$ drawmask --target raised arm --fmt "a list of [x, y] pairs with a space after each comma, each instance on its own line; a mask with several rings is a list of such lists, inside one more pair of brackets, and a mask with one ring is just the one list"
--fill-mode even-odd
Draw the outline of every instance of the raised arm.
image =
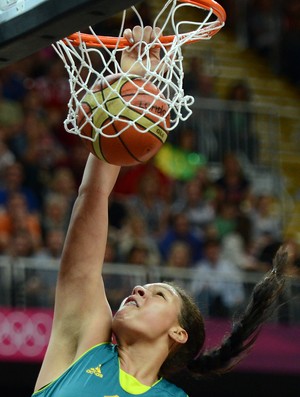
[[36, 385], [36, 389], [40, 388], [58, 376], [79, 356], [93, 345], [110, 340], [111, 334], [111, 311], [107, 301], [101, 274], [107, 237], [108, 221], [108, 199], [119, 172], [119, 167], [98, 160], [95, 156], [90, 154], [88, 158], [78, 196], [75, 202], [64, 246], [58, 278], [55, 305], [53, 327], [49, 345], [39, 377]]
[[[110, 336], [110, 328], [111, 314], [106, 299], [101, 274], [107, 237], [108, 221], [108, 199], [117, 177], [120, 168], [101, 161], [94, 156], [90, 154], [88, 158], [79, 192], [74, 206], [62, 255], [61, 264], [58, 280], [55, 308], [55, 321], [61, 322], [69, 327], [74, 327], [78, 336], [78, 343], [82, 343], [81, 339], [86, 337], [86, 328], [90, 329], [91, 321], [99, 321], [98, 317], [101, 316], [101, 327], [96, 329], [97, 339], [109, 340]], [[78, 332], [78, 320], [82, 331]]]
[[[36, 385], [36, 390], [50, 382], [64, 372], [72, 362], [91, 347], [102, 342], [110, 341], [112, 316], [107, 300], [101, 274], [107, 238], [108, 220], [108, 199], [119, 172], [119, 167], [98, 160], [95, 156], [90, 154], [88, 158], [79, 192], [73, 210], [64, 246], [58, 278], [56, 294], [53, 326], [47, 351]], [[159, 29], [153, 32], [152, 27], [136, 27], [132, 30], [128, 29], [124, 32], [124, 37], [134, 45], [122, 54], [121, 65], [124, 71], [130, 71], [142, 75], [146, 72], [144, 67], [135, 63], [139, 53], [138, 48], [134, 44], [142, 41], [147, 42], [155, 39], [159, 33]], [[153, 47], [149, 52], [152, 68], [156, 67], [159, 61], [159, 49]], [[134, 69], [130, 68], [134, 64]]]

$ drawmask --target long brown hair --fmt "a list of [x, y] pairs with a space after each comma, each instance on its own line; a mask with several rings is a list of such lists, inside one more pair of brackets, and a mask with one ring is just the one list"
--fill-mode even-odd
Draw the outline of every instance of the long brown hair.
[[284, 270], [288, 257], [287, 251], [281, 247], [273, 260], [273, 268], [265, 276], [254, 288], [247, 306], [244, 312], [237, 318], [233, 320], [231, 333], [224, 339], [220, 346], [210, 350], [202, 352], [205, 339], [205, 331], [203, 318], [197, 306], [191, 297], [183, 290], [173, 283], [169, 283], [176, 289], [182, 300], [182, 305], [181, 312], [179, 316], [179, 323], [188, 332], [188, 340], [186, 344], [182, 345], [166, 359], [160, 370], [160, 375], [167, 378], [184, 369], [194, 377], [200, 377], [204, 375], [215, 374], [221, 374], [230, 371], [245, 355], [253, 345], [257, 337], [262, 325], [271, 315], [275, 308], [285, 283]]

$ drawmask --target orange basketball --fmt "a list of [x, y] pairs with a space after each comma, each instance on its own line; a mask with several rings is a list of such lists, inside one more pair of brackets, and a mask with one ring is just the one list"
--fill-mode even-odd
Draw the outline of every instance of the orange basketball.
[[[81, 102], [81, 108], [78, 113], [77, 122], [81, 135], [90, 137], [96, 140], [84, 139], [90, 151], [99, 158], [109, 163], [124, 166], [128, 166], [146, 162], [156, 154], [167, 138], [170, 124], [170, 116], [168, 112], [168, 106], [163, 95], [155, 85], [138, 76], [128, 77], [117, 74], [109, 77], [107, 85], [104, 79], [94, 86], [91, 92], [85, 95]], [[122, 130], [118, 136], [112, 136]]]

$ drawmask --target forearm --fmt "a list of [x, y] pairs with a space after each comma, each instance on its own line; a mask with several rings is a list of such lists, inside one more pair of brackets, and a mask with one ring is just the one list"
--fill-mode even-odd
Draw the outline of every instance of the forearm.
[[87, 161], [82, 180], [79, 190], [79, 196], [84, 193], [89, 193], [97, 195], [102, 194], [108, 197], [110, 194], [113, 188], [119, 173], [120, 167], [113, 165], [107, 163], [96, 158], [94, 155], [90, 154]]
[[93, 287], [98, 288], [94, 283], [98, 282], [102, 267], [107, 238], [108, 220], [108, 199], [117, 177], [119, 171], [119, 167], [108, 164], [90, 155], [87, 162], [78, 195], [73, 210], [63, 251], [62, 256], [59, 278], [59, 285], [64, 288], [78, 286], [82, 289], [89, 283], [89, 290], [92, 291]]

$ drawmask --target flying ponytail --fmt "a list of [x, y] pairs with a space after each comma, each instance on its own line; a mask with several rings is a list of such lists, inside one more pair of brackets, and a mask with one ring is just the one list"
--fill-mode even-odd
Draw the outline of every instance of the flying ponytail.
[[255, 287], [251, 295], [249, 303], [244, 312], [239, 318], [233, 321], [231, 333], [225, 338], [219, 347], [206, 351], [187, 364], [187, 368], [191, 374], [197, 377], [210, 374], [221, 374], [230, 371], [245, 355], [253, 345], [257, 337], [262, 325], [273, 313], [285, 283], [284, 270], [288, 257], [287, 251], [282, 246], [277, 252], [273, 260], [273, 267]]

